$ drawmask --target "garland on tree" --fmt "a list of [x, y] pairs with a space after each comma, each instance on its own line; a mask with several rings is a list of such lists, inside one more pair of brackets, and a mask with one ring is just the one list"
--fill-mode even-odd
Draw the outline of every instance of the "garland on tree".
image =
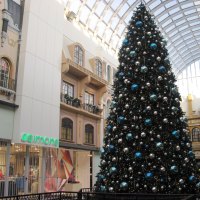
[[141, 193], [162, 193], [166, 194], [181, 193], [197, 193], [200, 189], [200, 181], [198, 177], [198, 172], [187, 128], [187, 121], [180, 106], [181, 97], [175, 84], [176, 79], [172, 72], [171, 65], [168, 58], [168, 53], [165, 47], [166, 43], [153, 20], [153, 18], [142, 3], [137, 9], [129, 24], [126, 35], [119, 53], [119, 64], [114, 83], [114, 91], [112, 103], [110, 109], [110, 114], [107, 120], [106, 132], [104, 140], [104, 145], [101, 151], [100, 171], [97, 176], [96, 191], [101, 192], [118, 192]]

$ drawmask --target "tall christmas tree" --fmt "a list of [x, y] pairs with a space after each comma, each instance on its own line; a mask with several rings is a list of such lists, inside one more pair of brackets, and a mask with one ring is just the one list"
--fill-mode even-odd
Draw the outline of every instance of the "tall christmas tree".
[[138, 7], [127, 28], [127, 33], [119, 53], [119, 65], [114, 84], [114, 89], [113, 98], [107, 123], [104, 145], [101, 151], [100, 171], [97, 176], [96, 191], [101, 192], [119, 192], [142, 193], [163, 193], [167, 194], [174, 193], [197, 193], [200, 189], [200, 182], [196, 165], [195, 158], [192, 148], [187, 129], [187, 122], [180, 106], [181, 97], [175, 84], [175, 77], [172, 71], [165, 42], [152, 17], [143, 4]]

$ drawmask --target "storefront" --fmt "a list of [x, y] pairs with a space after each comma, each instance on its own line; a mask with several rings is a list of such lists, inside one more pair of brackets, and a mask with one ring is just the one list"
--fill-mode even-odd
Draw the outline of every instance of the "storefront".
[[69, 150], [62, 148], [50, 147], [46, 147], [37, 145], [29, 144], [12, 144], [8, 141], [1, 141], [0, 144], [0, 196], [23, 194], [32, 193], [44, 192], [63, 191], [79, 191], [83, 187], [90, 187], [92, 182], [92, 160], [93, 154], [89, 151], [73, 150]]

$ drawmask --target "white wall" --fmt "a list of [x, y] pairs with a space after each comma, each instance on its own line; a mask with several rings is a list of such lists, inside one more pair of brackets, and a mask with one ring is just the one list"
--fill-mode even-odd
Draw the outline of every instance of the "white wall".
[[19, 142], [22, 132], [28, 132], [34, 135], [39, 135], [59, 138], [59, 121], [60, 101], [61, 59], [63, 37], [64, 13], [64, 6], [56, 0], [29, 0], [25, 2], [25, 6], [22, 33], [22, 41], [20, 53], [18, 79], [16, 102], [20, 107], [16, 110], [14, 125], [14, 133], [13, 142]]

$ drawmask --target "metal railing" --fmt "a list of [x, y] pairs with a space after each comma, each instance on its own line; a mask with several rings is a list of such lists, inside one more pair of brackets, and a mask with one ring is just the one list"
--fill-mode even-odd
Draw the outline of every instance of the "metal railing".
[[6, 78], [7, 77], [1, 78], [0, 76], [0, 87], [1, 87], [11, 90], [15, 91], [15, 80], [14, 79]]
[[33, 194], [21, 195], [4, 197], [0, 197], [0, 200], [200, 200], [200, 195], [190, 194], [144, 194], [124, 193], [106, 193], [102, 192], [102, 193], [95, 192], [89, 189], [85, 188], [83, 189], [82, 189], [78, 192], [69, 192], [65, 191], [55, 192], [43, 193]]
[[74, 107], [82, 109], [89, 112], [93, 114], [100, 115], [102, 111], [102, 109], [100, 109], [97, 105], [93, 105], [84, 103], [80, 103], [82, 102], [77, 98], [70, 97], [66, 97], [65, 94], [61, 94], [61, 102], [65, 103]]
[[60, 191], [62, 192], [56, 192], [44, 193], [32, 194], [22, 195], [10, 196], [4, 197], [0, 197], [0, 200], [81, 200], [81, 196], [79, 196], [79, 193], [75, 192], [64, 192]]

